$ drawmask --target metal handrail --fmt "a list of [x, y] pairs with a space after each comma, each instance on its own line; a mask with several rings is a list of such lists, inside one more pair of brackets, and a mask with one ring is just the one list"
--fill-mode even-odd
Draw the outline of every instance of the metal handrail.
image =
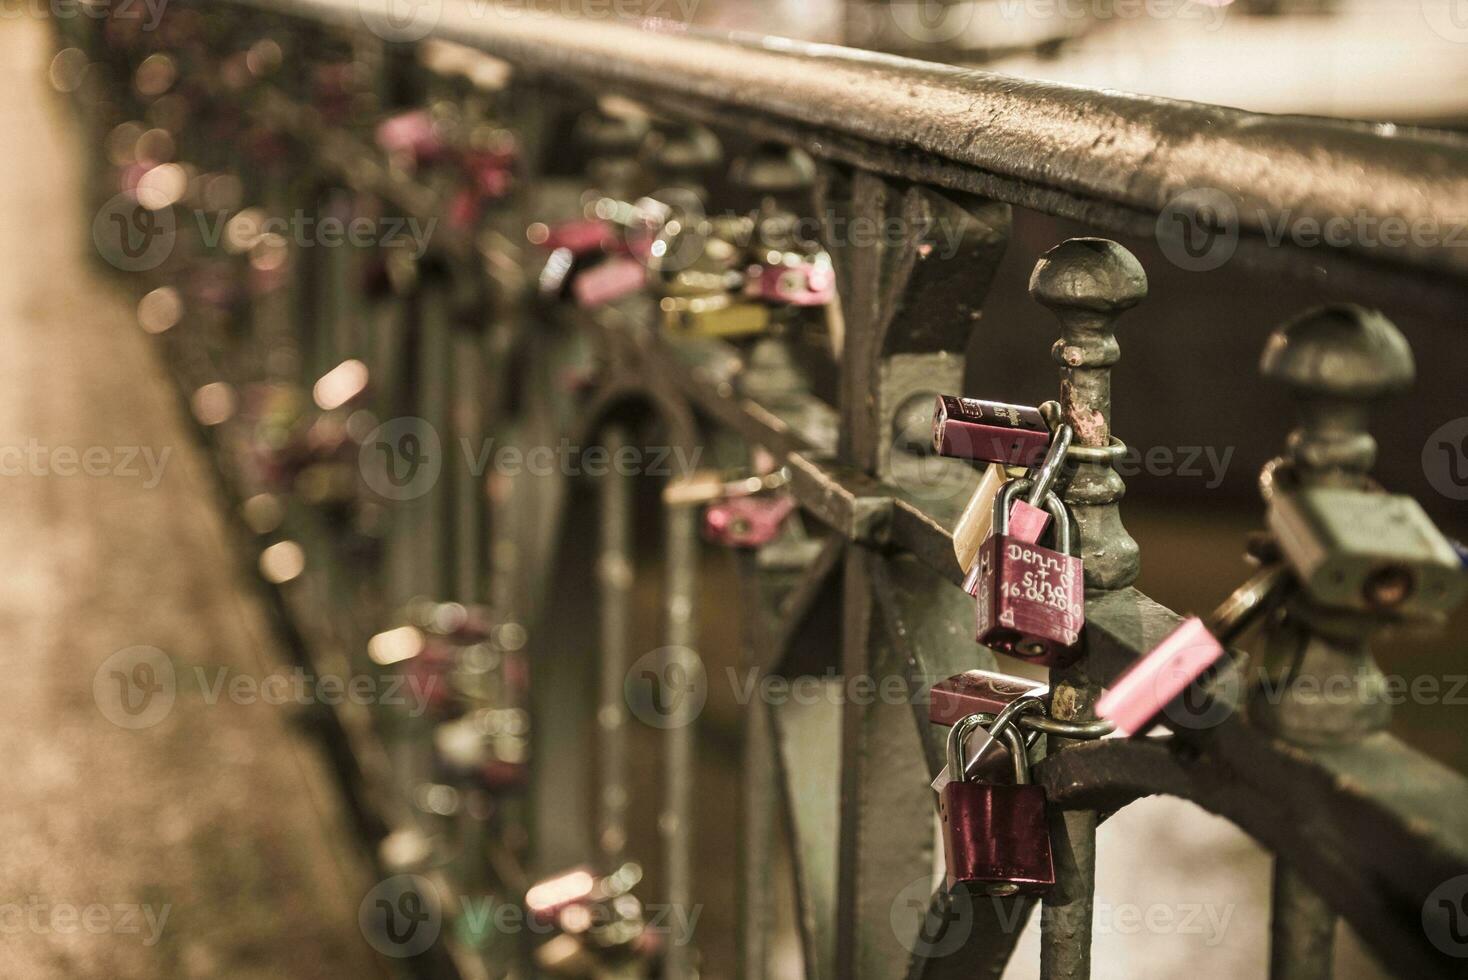
[[[1281, 220], [1406, 222], [1408, 227], [1454, 228], [1468, 221], [1468, 140], [1448, 132], [1267, 114], [1026, 79], [836, 46], [752, 35], [708, 32], [659, 20], [636, 24], [586, 20], [479, 3], [446, 4], [427, 36], [465, 44], [532, 72], [595, 83], [603, 90], [635, 92], [641, 100], [797, 142], [821, 155], [899, 178], [974, 193], [1117, 232], [1150, 232], [1157, 217], [1184, 190], [1214, 189], [1235, 202], [1240, 232], [1261, 238]], [[1366, 260], [1468, 280], [1468, 250], [1439, 241], [1390, 247], [1345, 244]], [[360, 27], [390, 0], [242, 0], [256, 7]]]

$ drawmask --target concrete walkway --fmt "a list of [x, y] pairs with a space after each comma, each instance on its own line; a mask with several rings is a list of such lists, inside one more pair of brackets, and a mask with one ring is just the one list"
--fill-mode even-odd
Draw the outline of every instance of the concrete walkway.
[[[36, 978], [326, 978], [387, 976], [355, 925], [359, 903], [373, 883], [353, 850], [341, 803], [318, 752], [292, 728], [283, 708], [206, 697], [218, 678], [286, 672], [256, 606], [240, 586], [203, 465], [189, 438], [150, 340], [137, 326], [129, 295], [90, 264], [89, 216], [80, 213], [80, 147], [67, 105], [45, 85], [51, 38], [46, 23], [30, 17], [0, 19], [0, 319], [0, 622], [6, 682], [0, 724], [7, 796], [0, 822], [0, 976], [13, 980]], [[160, 685], [171, 664], [178, 691], [170, 709]], [[163, 651], [122, 653], [140, 645]]]

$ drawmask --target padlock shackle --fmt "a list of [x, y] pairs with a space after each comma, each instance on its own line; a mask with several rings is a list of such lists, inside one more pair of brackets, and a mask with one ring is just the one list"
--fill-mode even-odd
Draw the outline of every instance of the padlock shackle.
[[[992, 530], [993, 535], [1008, 535], [1009, 517], [1017, 495], [1031, 489], [1032, 481], [1028, 476], [1010, 480], [1003, 485], [996, 496]], [[1055, 532], [1055, 546], [1052, 550], [1067, 555], [1072, 554], [1073, 540], [1069, 513], [1063, 501], [1054, 492], [1046, 494], [1045, 508], [1051, 514]]]
[[1032, 507], [1042, 507], [1052, 490], [1063, 467], [1074, 436], [1072, 426], [1062, 422], [1056, 427], [1052, 441], [1041, 464], [1030, 477], [1032, 484], [1027, 501]]
[[1227, 645], [1240, 636], [1262, 615], [1293, 591], [1296, 583], [1287, 566], [1281, 562], [1263, 567], [1240, 586], [1207, 619], [1208, 629], [1220, 643]]
[[[946, 749], [949, 778], [957, 782], [967, 782], [967, 759], [963, 756], [967, 741], [975, 729], [983, 728], [987, 730], [997, 727], [995, 714], [976, 713], [959, 720], [949, 730]], [[1029, 783], [1029, 770], [1026, 743], [1017, 726], [1006, 722], [997, 737], [1004, 737], [1014, 765], [1016, 785], [1025, 785]], [[1038, 699], [1020, 699], [1035, 701], [1043, 705]]]

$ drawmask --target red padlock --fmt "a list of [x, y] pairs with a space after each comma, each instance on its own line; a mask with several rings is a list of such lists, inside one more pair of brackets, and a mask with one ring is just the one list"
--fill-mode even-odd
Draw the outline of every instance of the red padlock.
[[1014, 784], [1005, 785], [967, 780], [962, 750], [970, 734], [991, 716], [975, 714], [962, 719], [950, 729], [947, 746], [948, 770], [958, 775], [939, 794], [948, 886], [963, 885], [986, 895], [1040, 894], [1056, 883], [1044, 788], [1031, 784], [1025, 744], [1014, 724], [1005, 725], [997, 737], [1004, 737], [1014, 764]]
[[976, 642], [1028, 661], [1052, 667], [1063, 666], [1075, 659], [1075, 649], [1084, 625], [1084, 584], [1082, 560], [1071, 555], [1071, 521], [1063, 503], [1053, 492], [1047, 496], [1046, 507], [1054, 518], [1056, 549], [1019, 539], [1009, 534], [1009, 514], [1018, 492], [1028, 489], [1028, 480], [1013, 480], [1004, 486], [996, 499], [994, 529], [978, 554], [976, 581]]

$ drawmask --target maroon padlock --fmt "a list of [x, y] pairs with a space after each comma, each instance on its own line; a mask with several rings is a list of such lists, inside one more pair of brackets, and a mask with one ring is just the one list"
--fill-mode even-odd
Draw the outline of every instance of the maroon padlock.
[[[930, 691], [929, 719], [932, 724], [951, 726], [974, 714], [996, 715], [1009, 711], [1011, 715], [1030, 710], [1043, 709], [1049, 690], [1045, 683], [1026, 678], [982, 670], [972, 670], [951, 677], [934, 685]], [[1005, 743], [988, 736], [986, 731], [982, 737], [971, 736], [967, 749], [967, 777], [1001, 782], [1012, 767]], [[930, 784], [935, 792], [942, 793], [953, 777], [946, 765]], [[1031, 746], [1040, 734], [1036, 729], [1027, 735], [1026, 743]]]
[[962, 719], [950, 729], [947, 746], [948, 770], [959, 775], [939, 794], [948, 886], [962, 885], [986, 895], [1040, 894], [1054, 885], [1055, 877], [1044, 789], [1030, 783], [1028, 762], [1024, 742], [1014, 724], [1005, 725], [1000, 734], [1008, 744], [1014, 764], [1015, 783], [1006, 785], [964, 779], [965, 761], [962, 756], [968, 736], [992, 716], [977, 714]]
[[941, 394], [937, 400], [933, 426], [933, 442], [936, 453], [940, 456], [1020, 466], [1034, 466], [1044, 458], [1052, 440], [1052, 432], [1039, 408]]
[[1055, 549], [1019, 539], [1009, 533], [1009, 513], [1018, 493], [1028, 488], [1029, 480], [1013, 480], [1002, 488], [995, 502], [994, 530], [979, 552], [976, 582], [976, 638], [979, 643], [1021, 659], [1051, 667], [1065, 666], [1077, 657], [1075, 648], [1084, 624], [1084, 585], [1082, 560], [1071, 555], [1070, 519], [1063, 503], [1053, 492], [1047, 496], [1046, 507], [1054, 519]]
[[1021, 697], [1045, 697], [1048, 692], [1048, 685], [1042, 681], [978, 669], [957, 674], [933, 685], [930, 691], [929, 721], [933, 724], [951, 726], [966, 717], [975, 714], [997, 714]]

